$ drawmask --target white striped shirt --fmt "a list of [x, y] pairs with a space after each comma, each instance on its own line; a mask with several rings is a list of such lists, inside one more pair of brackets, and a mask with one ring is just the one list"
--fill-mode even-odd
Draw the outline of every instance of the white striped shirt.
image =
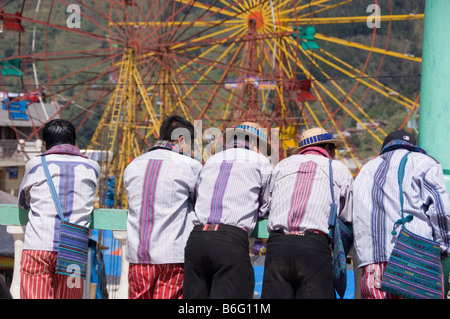
[[[357, 262], [359, 267], [374, 263], [388, 261], [396, 238], [391, 234], [395, 222], [401, 218], [400, 195], [398, 180], [398, 170], [401, 159], [407, 151], [402, 149], [385, 153], [370, 161], [363, 167], [355, 180], [354, 187], [354, 231]], [[416, 152], [411, 152], [408, 156], [403, 183], [404, 203], [404, 216], [413, 214], [413, 219], [405, 224], [406, 228], [412, 232], [429, 239], [435, 238], [440, 244], [442, 252], [450, 253], [450, 199], [446, 189], [442, 168], [440, 164], [429, 156]], [[395, 231], [400, 232], [400, 225]]]
[[252, 150], [239, 147], [225, 150], [210, 157], [201, 171], [198, 188], [198, 196], [195, 208], [194, 224], [224, 224], [238, 227], [246, 230], [249, 234], [253, 231], [259, 215], [265, 215], [268, 211], [270, 178], [272, 169], [270, 162], [266, 157]]
[[[323, 155], [303, 154], [299, 155], [293, 155], [279, 162], [275, 168], [272, 176], [270, 210], [268, 221], [268, 232], [279, 229], [289, 232], [301, 232], [307, 230], [317, 230], [328, 234], [329, 230], [328, 223], [330, 209], [332, 202], [329, 175], [329, 159]], [[335, 201], [340, 208], [338, 213], [343, 222], [352, 222], [351, 199], [351, 190], [353, 179], [347, 167], [342, 162], [332, 160], [333, 176], [333, 189]]]
[[[95, 196], [100, 168], [97, 162], [80, 156], [56, 154], [46, 155], [48, 168], [60, 200], [66, 219], [73, 223], [88, 227], [91, 221], [91, 215], [93, 208], [93, 201]], [[30, 209], [28, 222], [26, 227], [24, 243], [24, 249], [52, 251], [56, 251], [58, 246], [59, 218], [49, 188], [41, 162], [41, 157], [37, 156], [28, 161], [25, 168], [25, 173], [19, 190], [19, 207]]]
[[126, 187], [128, 196], [128, 211], [126, 257], [129, 263], [142, 264], [157, 264], [184, 263], [184, 250], [188, 236], [193, 226], [190, 218], [192, 214], [197, 178], [202, 166], [198, 161], [173, 151], [162, 149], [157, 149], [148, 152], [133, 160], [124, 171], [124, 183]]

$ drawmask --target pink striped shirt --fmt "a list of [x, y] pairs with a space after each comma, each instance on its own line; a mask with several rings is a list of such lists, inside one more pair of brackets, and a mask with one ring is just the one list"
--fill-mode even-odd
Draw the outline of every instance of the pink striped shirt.
[[254, 151], [243, 148], [231, 148], [216, 154], [208, 159], [204, 166], [200, 175], [198, 189], [198, 196], [195, 208], [194, 224], [225, 224], [241, 228], [251, 233], [256, 224], [258, 216], [268, 213], [269, 197], [269, 187], [272, 168], [268, 159], [264, 156]]
[[130, 263], [141, 264], [153, 264], [184, 263], [184, 248], [192, 226], [191, 215], [195, 193], [195, 185], [202, 166], [198, 161], [174, 151], [162, 149], [156, 149], [142, 155], [131, 162], [124, 171], [124, 183], [126, 187], [128, 196], [128, 209], [126, 258]]
[[[290, 232], [310, 230], [318, 230], [328, 234], [328, 222], [330, 207], [332, 202], [329, 178], [329, 159], [314, 150], [314, 154], [293, 155], [281, 161], [274, 169], [271, 182], [271, 189], [270, 212], [268, 222], [269, 231], [280, 229]], [[353, 179], [347, 167], [341, 162], [334, 160], [332, 164], [333, 172], [333, 190], [335, 199], [340, 201], [340, 217], [347, 222], [351, 222], [352, 218], [351, 203], [351, 190]]]

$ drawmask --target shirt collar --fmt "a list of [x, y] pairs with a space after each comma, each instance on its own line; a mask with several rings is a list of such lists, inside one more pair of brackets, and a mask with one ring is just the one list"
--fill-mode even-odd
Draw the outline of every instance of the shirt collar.
[[317, 155], [324, 156], [328, 158], [330, 158], [330, 157], [327, 151], [320, 147], [314, 146], [308, 146], [300, 151], [298, 154], [307, 155]]
[[234, 141], [230, 143], [229, 143], [224, 146], [223, 150], [234, 148], [240, 148], [251, 149], [250, 146], [250, 144], [246, 141]]
[[72, 155], [76, 156], [80, 156], [86, 158], [88, 158], [83, 154], [81, 153], [79, 149], [75, 146], [70, 144], [61, 144], [52, 147], [44, 153], [40, 155], [43, 155], [41, 156], [52, 154]]
[[149, 151], [151, 151], [155, 149], [165, 149], [181, 153], [181, 150], [178, 145], [170, 141], [164, 140], [158, 140], [150, 149]]
[[415, 145], [405, 141], [401, 140], [394, 140], [390, 142], [381, 150], [380, 155], [384, 153], [398, 149], [405, 149], [414, 152], [419, 152], [425, 154], [426, 154], [425, 150]]
[[183, 155], [189, 156], [189, 157], [193, 158], [193, 156], [183, 152], [179, 146], [171, 141], [163, 140], [159, 140], [148, 150], [151, 151], [157, 149], [163, 149], [173, 151]]

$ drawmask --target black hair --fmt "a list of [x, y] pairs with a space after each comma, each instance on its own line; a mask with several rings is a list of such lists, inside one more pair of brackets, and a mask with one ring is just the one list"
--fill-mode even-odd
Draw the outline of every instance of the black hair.
[[193, 141], [194, 137], [194, 127], [191, 122], [180, 116], [174, 115], [165, 119], [161, 125], [160, 129], [159, 140], [165, 140], [170, 141], [178, 139], [181, 134], [177, 136], [173, 136], [173, 134], [181, 133], [181, 131], [177, 132], [173, 132], [177, 129], [187, 129], [190, 135], [190, 140]]
[[[319, 147], [326, 151], [327, 151], [327, 152], [330, 156], [333, 155], [329, 152], [336, 151], [337, 150], [336, 145], [332, 143], [321, 143], [323, 144], [318, 144], [313, 146]], [[329, 151], [326, 148], [327, 144], [329, 147]]]
[[43, 140], [46, 144], [47, 149], [49, 149], [56, 145], [65, 144], [75, 145], [76, 138], [76, 134], [74, 126], [69, 121], [61, 119], [55, 119], [46, 123], [43, 130]]
[[328, 146], [329, 144], [330, 149], [333, 150], [333, 149], [335, 150], [337, 149], [335, 144], [331, 143], [326, 143], [317, 145], [315, 145], [323, 148], [325, 148], [327, 144]]

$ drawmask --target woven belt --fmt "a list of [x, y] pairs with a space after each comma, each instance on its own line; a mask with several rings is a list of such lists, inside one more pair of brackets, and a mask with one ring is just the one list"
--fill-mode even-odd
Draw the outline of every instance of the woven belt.
[[204, 226], [203, 224], [201, 230], [204, 231], [217, 231], [219, 228], [219, 224], [205, 224]]
[[295, 231], [291, 232], [283, 230], [286, 235], [292, 235], [303, 236], [308, 233], [310, 233], [322, 235], [328, 238], [329, 237], [328, 234], [325, 233], [321, 231], [312, 229], [307, 229], [309, 230], [301, 231]]
[[247, 233], [247, 232], [244, 228], [240, 228], [240, 227], [223, 224], [200, 224], [202, 225], [198, 225], [194, 226], [194, 230], [199, 231], [199, 230], [204, 231], [235, 231]]

